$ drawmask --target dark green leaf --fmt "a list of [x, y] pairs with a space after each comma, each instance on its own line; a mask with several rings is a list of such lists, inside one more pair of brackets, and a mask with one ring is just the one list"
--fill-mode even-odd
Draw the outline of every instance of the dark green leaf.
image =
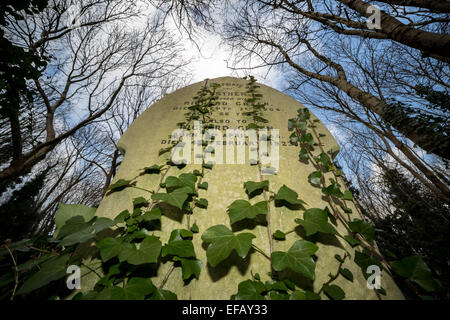
[[24, 284], [20, 288], [17, 292], [18, 295], [30, 292], [37, 289], [42, 287], [55, 280], [61, 279], [66, 275], [66, 271], [67, 263], [69, 259], [69, 255], [65, 254], [65, 255], [58, 256], [50, 259], [43, 263], [38, 271], [25, 280]]
[[341, 300], [345, 298], [345, 293], [339, 286], [335, 285], [330, 285], [324, 284], [323, 286], [323, 290], [331, 299], [336, 300]]
[[179, 188], [170, 193], [158, 193], [154, 194], [151, 196], [152, 200], [158, 201], [162, 201], [168, 204], [176, 207], [182, 210], [184, 202], [186, 201], [188, 197], [188, 192], [191, 190], [184, 188]]
[[335, 183], [333, 183], [328, 186], [329, 187], [323, 187], [322, 189], [322, 193], [325, 195], [330, 196], [330, 195], [335, 197], [340, 198], [344, 195], [343, 194], [340, 190], [339, 186]]
[[227, 258], [234, 249], [240, 257], [245, 258], [251, 248], [252, 240], [256, 236], [250, 233], [241, 233], [236, 235], [224, 225], [217, 225], [207, 229], [202, 236], [202, 240], [210, 244], [207, 249], [206, 253], [208, 261], [213, 268], [219, 263]]
[[413, 256], [407, 257], [399, 261], [393, 261], [392, 266], [393, 270], [399, 275], [408, 279], [416, 283], [420, 286], [427, 291], [432, 292], [438, 291], [442, 286], [432, 277], [432, 273], [428, 267], [425, 263], [420, 255]]
[[263, 201], [259, 202], [252, 206], [248, 201], [244, 200], [235, 200], [229, 207], [229, 213], [231, 224], [240, 221], [244, 219], [251, 219], [255, 218], [258, 214], [267, 214], [268, 210], [267, 201]]
[[148, 205], [148, 203], [146, 199], [142, 197], [137, 197], [139, 198], [134, 198], [133, 201], [133, 208], [140, 208], [140, 207]]
[[208, 190], [208, 182], [203, 182], [198, 184], [198, 188], [201, 189]]
[[145, 221], [148, 222], [155, 220], [161, 220], [161, 217], [162, 213], [160, 208], [154, 208], [151, 210], [146, 212], [140, 216], [135, 219], [139, 222]]
[[351, 271], [349, 269], [345, 268], [340, 268], [339, 271], [344, 277], [352, 282], [353, 282], [353, 275]]
[[259, 281], [246, 280], [238, 284], [238, 292], [235, 297], [236, 300], [264, 300], [264, 298], [261, 294], [265, 291], [265, 287], [263, 283]]
[[248, 181], [244, 183], [244, 187], [246, 190], [246, 192], [251, 199], [253, 193], [257, 191], [264, 190], [264, 189], [267, 190], [269, 186], [269, 181], [267, 180], [263, 180], [265, 181], [259, 182]]
[[84, 221], [90, 221], [94, 216], [97, 208], [88, 207], [83, 205], [77, 204], [67, 204], [59, 203], [57, 211], [55, 215], [55, 224], [57, 228], [55, 233], [55, 237], [59, 232], [60, 228], [72, 217], [79, 216], [83, 217]]
[[180, 261], [182, 266], [182, 274], [183, 280], [187, 280], [193, 276], [198, 279], [201, 271], [202, 266], [202, 262], [200, 260], [196, 259], [191, 259], [181, 258], [176, 256], [172, 259], [175, 261]]
[[336, 230], [328, 221], [328, 214], [324, 210], [317, 208], [312, 208], [304, 211], [304, 220], [300, 219], [295, 219], [296, 222], [304, 227], [306, 231], [306, 235], [309, 236], [314, 234], [318, 232], [333, 234], [339, 234]]
[[274, 196], [275, 201], [285, 201], [291, 205], [306, 204], [305, 202], [299, 199], [298, 198], [298, 194], [293, 190], [289, 188], [285, 185], [283, 185]]
[[162, 248], [162, 256], [164, 257], [169, 255], [172, 256], [176, 256], [184, 258], [195, 258], [195, 252], [192, 240], [180, 240], [178, 239], [174, 241], [169, 241], [169, 243]]
[[319, 171], [313, 171], [308, 177], [308, 181], [313, 185], [319, 186], [321, 185], [321, 181], [322, 173]]
[[277, 240], [280, 240], [281, 241], [286, 239], [286, 234], [283, 232], [279, 230], [276, 230], [274, 234], [273, 233], [273, 238]]
[[307, 148], [302, 147], [299, 153], [299, 160], [304, 162], [308, 162], [309, 158], [308, 153], [306, 149]]
[[354, 219], [354, 220], [348, 223], [349, 228], [354, 232], [360, 233], [367, 241], [371, 241], [375, 240], [375, 232], [373, 227], [369, 224], [359, 219]]
[[342, 197], [343, 200], [354, 200], [353, 196], [351, 192], [352, 191], [346, 190], [345, 190]]
[[286, 252], [273, 252], [271, 258], [272, 266], [275, 271], [281, 271], [288, 268], [312, 280], [314, 280], [315, 263], [311, 256], [319, 249], [315, 244], [305, 240], [297, 240], [290, 249]]
[[201, 208], [207, 208], [208, 206], [208, 200], [203, 198], [199, 198], [201, 199], [197, 199], [195, 202], [196, 205]]
[[353, 247], [360, 244], [360, 241], [357, 239], [346, 235], [345, 237], [344, 235], [344, 239]]
[[197, 224], [194, 223], [191, 228], [191, 230], [193, 233], [197, 233], [199, 232], [199, 228]]
[[119, 254], [119, 259], [122, 263], [122, 261], [126, 261], [131, 264], [136, 265], [150, 263], [156, 263], [158, 259], [162, 246], [161, 242], [157, 237], [153, 236], [149, 236], [142, 241], [138, 249], [137, 249], [135, 245], [133, 244], [129, 246], [123, 246], [123, 247]]

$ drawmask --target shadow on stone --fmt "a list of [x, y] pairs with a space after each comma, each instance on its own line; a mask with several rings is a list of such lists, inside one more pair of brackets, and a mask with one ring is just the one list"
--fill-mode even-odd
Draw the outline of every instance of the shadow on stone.
[[335, 235], [322, 233], [320, 232], [317, 233], [309, 236], [306, 235], [306, 230], [300, 225], [295, 228], [295, 231], [301, 238], [311, 242], [318, 242], [322, 244], [336, 247], [345, 250], [338, 238]]
[[248, 230], [252, 230], [256, 228], [258, 226], [267, 226], [267, 222], [266, 217], [265, 215], [258, 215], [256, 218], [252, 219], [245, 219], [237, 222], [232, 225], [232, 231], [235, 232], [241, 231], [246, 229]]

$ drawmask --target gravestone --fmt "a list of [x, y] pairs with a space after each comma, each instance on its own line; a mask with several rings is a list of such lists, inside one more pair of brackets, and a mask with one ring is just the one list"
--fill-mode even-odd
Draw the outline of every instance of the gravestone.
[[[249, 149], [247, 147], [245, 164], [214, 164], [212, 169], [206, 171], [203, 181], [208, 182], [208, 190], [198, 189], [199, 197], [208, 199], [208, 207], [204, 209], [196, 207], [190, 217], [190, 227], [194, 222], [199, 228], [199, 233], [194, 234], [193, 241], [197, 258], [201, 260], [202, 268], [198, 279], [194, 278], [187, 282], [183, 281], [181, 267], [172, 269], [173, 261], [162, 262], [152, 282], [158, 286], [164, 281], [164, 288], [177, 294], [178, 299], [228, 299], [238, 291], [238, 284], [258, 273], [263, 281], [269, 280], [270, 264], [266, 257], [252, 248], [244, 259], [234, 252], [226, 259], [213, 268], [207, 261], [206, 252], [209, 244], [202, 240], [201, 235], [209, 228], [215, 225], [224, 225], [236, 233], [247, 232], [254, 234], [253, 245], [267, 253], [271, 252], [266, 224], [247, 220], [231, 225], [227, 209], [234, 200], [244, 199], [254, 204], [265, 199], [262, 193], [249, 199], [242, 184], [247, 181], [260, 181], [259, 165], [251, 165], [248, 160]], [[133, 211], [132, 199], [139, 197], [151, 199], [151, 194], [142, 189], [165, 191], [159, 187], [161, 176], [156, 174], [140, 175], [143, 168], [156, 164], [161, 165], [170, 160], [170, 152], [160, 155], [159, 151], [172, 145], [171, 134], [177, 128], [177, 124], [185, 121], [185, 114], [197, 93], [203, 86], [218, 83], [216, 105], [210, 109], [214, 127], [225, 134], [227, 129], [248, 129], [248, 117], [242, 114], [251, 110], [244, 100], [248, 98], [246, 86], [250, 81], [231, 77], [223, 77], [197, 83], [175, 91], [156, 102], [134, 121], [117, 143], [124, 157], [113, 182], [136, 177], [136, 188], [126, 188], [121, 191], [107, 194], [95, 214], [113, 219], [123, 210]], [[297, 192], [299, 198], [307, 202], [302, 209], [274, 205], [271, 201], [271, 232], [296, 230], [286, 235], [285, 241], [273, 240], [273, 251], [286, 251], [298, 240], [312, 238], [305, 236], [305, 230], [295, 222], [295, 218], [302, 218], [304, 210], [310, 208], [324, 208], [329, 206], [320, 189], [308, 183], [308, 175], [315, 170], [310, 161], [308, 165], [299, 161], [299, 147], [289, 143], [288, 119], [296, 117], [298, 108], [305, 108], [291, 97], [265, 85], [261, 85], [257, 90], [262, 95], [261, 100], [265, 105], [268, 133], [273, 129], [279, 129], [278, 147], [279, 157], [276, 174], [266, 174], [261, 178], [270, 182], [270, 189], [276, 193], [284, 184]], [[293, 273], [289, 276], [299, 288], [312, 287], [316, 293], [330, 279], [329, 274], [335, 274], [339, 266], [336, 254], [343, 256], [347, 251], [351, 256], [341, 265], [352, 272], [354, 279], [350, 281], [341, 275], [332, 282], [344, 289], [347, 299], [378, 299], [375, 290], [368, 288], [360, 267], [354, 262], [355, 250], [343, 239], [334, 235], [318, 233], [312, 236], [319, 249], [316, 253], [315, 282]], [[160, 228], [151, 232], [160, 237], [163, 244], [167, 243], [172, 230], [187, 228], [187, 215], [182, 215], [178, 209], [163, 205]], [[324, 149], [334, 156], [340, 151], [337, 143], [326, 127], [311, 114]], [[387, 273], [382, 270], [381, 283], [387, 294], [378, 296], [383, 299], [403, 299], [403, 295]], [[182, 173], [201, 169], [201, 164], [190, 163], [183, 167], [172, 166], [166, 176], [178, 177]], [[346, 204], [353, 212], [344, 216], [352, 218], [361, 218], [352, 202], [346, 200]], [[348, 231], [338, 220], [336, 228], [342, 235], [347, 235]], [[222, 159], [226, 159], [226, 148]], [[196, 155], [192, 154], [192, 163]], [[341, 186], [346, 185], [340, 180]], [[322, 291], [321, 296], [326, 297]]]

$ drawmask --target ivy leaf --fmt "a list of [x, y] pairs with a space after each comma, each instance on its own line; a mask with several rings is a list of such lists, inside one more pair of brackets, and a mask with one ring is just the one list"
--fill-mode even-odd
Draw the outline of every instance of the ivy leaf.
[[200, 171], [196, 169], [196, 170], [193, 171], [193, 174], [197, 176], [202, 176], [203, 178], [203, 175]]
[[350, 201], [354, 200], [353, 196], [351, 192], [352, 191], [346, 190], [345, 190], [342, 197], [343, 200], [350, 200]]
[[195, 223], [194, 223], [191, 228], [191, 230], [193, 233], [197, 233], [199, 232], [199, 228], [197, 224]]
[[191, 173], [184, 173], [179, 176], [179, 180], [181, 181], [183, 186], [191, 188], [193, 193], [195, 193], [195, 184], [197, 180], [197, 176]]
[[154, 208], [151, 210], [146, 212], [140, 216], [135, 219], [139, 222], [143, 222], [144, 221], [149, 222], [155, 220], [161, 220], [162, 213], [160, 208]]
[[339, 186], [335, 183], [333, 183], [328, 186], [329, 187], [323, 187], [322, 189], [322, 193], [327, 196], [333, 196], [337, 198], [342, 198], [343, 194], [340, 190]]
[[375, 232], [373, 227], [369, 224], [359, 219], [354, 219], [354, 220], [348, 223], [349, 228], [354, 232], [360, 233], [368, 242], [375, 240]]
[[144, 167], [143, 169], [145, 174], [158, 174], [160, 173], [163, 166], [163, 165], [160, 166], [155, 164], [153, 165], [148, 167]]
[[289, 300], [321, 300], [321, 296], [313, 292], [307, 290], [304, 292], [303, 292], [299, 290], [294, 290], [289, 297]]
[[281, 241], [286, 239], [286, 234], [283, 232], [279, 230], [276, 230], [274, 234], [273, 233], [273, 238], [277, 240], [280, 240]]
[[308, 162], [309, 158], [308, 153], [306, 149], [307, 148], [302, 147], [299, 153], [299, 160], [304, 162]]
[[344, 297], [345, 299], [345, 293], [340, 287], [336, 285], [332, 285], [324, 284], [323, 286], [323, 290], [331, 299], [336, 300], [342, 300]]
[[122, 241], [116, 238], [108, 237], [103, 238], [103, 239], [96, 243], [96, 247], [99, 249], [101, 257], [103, 262], [106, 262], [112, 258], [118, 256], [122, 249]]
[[263, 180], [265, 181], [259, 182], [248, 181], [244, 183], [244, 187], [246, 190], [247, 195], [248, 193], [249, 198], [252, 198], [256, 192], [262, 190], [267, 190], [269, 186], [269, 181], [267, 180]]
[[322, 164], [329, 172], [330, 166], [332, 166], [332, 163], [330, 157], [324, 152], [323, 152], [319, 155], [318, 160], [318, 162]]
[[311, 256], [319, 249], [314, 243], [304, 240], [297, 240], [287, 252], [283, 252], [277, 251], [272, 253], [271, 258], [272, 267], [273, 267], [275, 271], [281, 271], [288, 268], [312, 280], [314, 280], [315, 263]]
[[251, 219], [255, 218], [258, 214], [267, 214], [268, 210], [267, 201], [263, 201], [259, 202], [252, 206], [248, 201], [244, 200], [235, 200], [229, 207], [229, 213], [231, 224], [246, 219]]
[[93, 227], [96, 233], [97, 233], [114, 225], [115, 223], [114, 221], [108, 218], [104, 217], [100, 217], [98, 218], [97, 218], [93, 225]]
[[354, 260], [356, 264], [360, 267], [365, 278], [366, 279], [371, 275], [366, 272], [367, 268], [371, 265], [376, 265], [380, 267], [380, 263], [373, 257], [372, 257], [365, 251], [363, 252], [355, 251], [355, 255]]
[[420, 255], [413, 256], [407, 257], [399, 261], [393, 261], [392, 266], [393, 270], [399, 275], [408, 279], [416, 283], [420, 286], [427, 291], [432, 292], [438, 291], [441, 287], [440, 283], [433, 278], [430, 270], [423, 260]]
[[310, 133], [305, 133], [307, 134], [303, 134], [300, 138], [300, 142], [305, 143], [309, 145], [313, 145], [314, 144], [314, 140], [312, 134]]
[[177, 256], [176, 256], [172, 259], [175, 261], [179, 261], [181, 262], [182, 270], [182, 274], [183, 280], [187, 280], [193, 276], [198, 279], [201, 271], [202, 266], [202, 262], [200, 260], [196, 259], [191, 259], [181, 258]]
[[252, 239], [257, 237], [251, 233], [241, 233], [236, 235], [224, 225], [217, 225], [207, 229], [202, 235], [202, 240], [210, 244], [207, 249], [206, 253], [209, 264], [214, 268], [219, 263], [227, 258], [231, 254], [232, 250], [236, 250], [236, 251], [240, 257], [245, 258], [250, 250], [252, 243]]
[[174, 293], [168, 290], [158, 290], [160, 291], [156, 291], [148, 300], [177, 300], [177, 295]]
[[65, 222], [65, 223], [60, 229], [57, 236], [57, 239], [61, 239], [65, 237], [81, 231], [89, 227], [90, 227], [90, 223], [87, 223], [82, 216], [74, 216]]
[[174, 188], [178, 188], [183, 186], [183, 184], [181, 180], [176, 177], [172, 176], [168, 176], [170, 177], [167, 177], [164, 183], [165, 183], [165, 187], [169, 189]]
[[246, 280], [238, 284], [238, 292], [235, 296], [235, 300], [264, 300], [264, 298], [262, 294], [265, 290], [265, 287], [263, 283], [259, 281]]
[[293, 190], [289, 188], [285, 185], [283, 185], [274, 196], [275, 201], [280, 201], [280, 202], [284, 201], [291, 205], [306, 204], [303, 200], [298, 199], [298, 193]]
[[203, 182], [198, 184], [198, 188], [201, 189], [208, 190], [208, 182]]
[[149, 236], [142, 241], [138, 250], [134, 244], [132, 244], [129, 246], [123, 246], [121, 251], [119, 254], [119, 259], [122, 263], [122, 261], [126, 261], [131, 264], [136, 265], [150, 263], [156, 263], [160, 254], [162, 245], [160, 240], [154, 236]]
[[308, 177], [308, 181], [313, 185], [319, 186], [321, 185], [321, 181], [322, 173], [319, 171], [313, 171]]
[[116, 183], [112, 184], [108, 187], [107, 191], [115, 192], [120, 191], [129, 186], [132, 180], [119, 179]]
[[357, 239], [346, 235], [345, 237], [344, 235], [344, 239], [353, 247], [360, 244], [360, 240]]
[[169, 255], [172, 256], [176, 256], [184, 258], [195, 258], [195, 252], [192, 240], [184, 240], [176, 239], [172, 241], [169, 241], [162, 249], [162, 256], [164, 257]]
[[65, 254], [60, 256], [54, 257], [46, 261], [42, 264], [40, 269], [35, 273], [26, 279], [24, 283], [17, 292], [16, 294], [22, 294], [27, 293], [42, 287], [55, 280], [57, 280], [66, 276], [66, 266], [69, 259], [69, 255]]
[[195, 203], [198, 207], [203, 208], [207, 208], [208, 206], [208, 200], [204, 198], [201, 198], [197, 200], [196, 199]]
[[67, 204], [59, 203], [57, 212], [55, 214], [55, 224], [57, 228], [55, 232], [55, 237], [58, 235], [59, 231], [68, 220], [73, 217], [77, 216], [81, 216], [86, 222], [91, 220], [94, 216], [97, 209], [78, 204]]
[[275, 282], [271, 282], [267, 281], [265, 284], [266, 290], [268, 291], [275, 290], [273, 291], [287, 292], [288, 290], [288, 288], [284, 282], [279, 281]]
[[290, 143], [296, 145], [297, 145], [297, 144], [299, 140], [296, 133], [294, 132], [290, 135], [289, 139], [290, 137]]
[[340, 274], [350, 281], [353, 282], [353, 275], [351, 271], [349, 269], [345, 268], [340, 268], [339, 270]]
[[70, 234], [62, 239], [60, 243], [59, 242], [59, 246], [71, 246], [79, 243], [83, 243], [95, 237], [95, 231], [93, 227], [89, 226], [84, 229], [80, 231]]
[[122, 223], [130, 217], [130, 214], [128, 210], [124, 210], [115, 217], [114, 221], [117, 225], [117, 223]]
[[153, 284], [150, 279], [146, 278], [135, 277], [130, 279], [127, 283], [127, 285], [123, 288], [116, 286], [108, 287], [102, 290], [95, 298], [97, 300], [144, 300], [145, 296], [146, 296], [152, 293], [157, 292], [157, 288]]
[[133, 199], [133, 208], [140, 208], [140, 207], [148, 205], [148, 203], [146, 199], [142, 197], [138, 197]]
[[187, 200], [188, 196], [189, 189], [181, 188], [179, 188], [170, 193], [158, 193], [154, 194], [151, 196], [152, 200], [157, 201], [162, 201], [168, 204], [178, 208], [181, 210], [183, 207], [184, 202]]
[[295, 223], [296, 222], [304, 227], [306, 231], [306, 235], [309, 236], [319, 232], [331, 234], [339, 234], [336, 230], [328, 221], [328, 214], [324, 210], [317, 208], [312, 208], [304, 211], [304, 220], [300, 219], [295, 219]]
[[129, 280], [126, 285], [124, 289], [125, 300], [143, 300], [145, 296], [155, 292], [157, 289], [149, 278], [134, 277]]

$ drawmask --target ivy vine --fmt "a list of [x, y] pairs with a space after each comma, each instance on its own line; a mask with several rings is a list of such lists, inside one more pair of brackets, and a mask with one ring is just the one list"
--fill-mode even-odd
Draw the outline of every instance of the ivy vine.
[[[205, 163], [203, 156], [201, 169], [183, 173], [177, 176], [169, 175], [171, 168], [177, 165], [170, 161], [145, 167], [133, 179], [121, 179], [109, 186], [108, 193], [120, 192], [126, 188], [137, 188], [149, 195], [132, 199], [133, 210], [120, 212], [114, 219], [95, 216], [95, 209], [79, 205], [60, 205], [56, 217], [57, 229], [52, 237], [4, 243], [0, 251], [0, 261], [7, 262], [0, 280], [0, 299], [32, 294], [67, 276], [66, 270], [69, 265], [83, 266], [82, 278], [93, 272], [99, 278], [92, 290], [75, 294], [71, 299], [140, 299], [157, 300], [177, 299], [176, 293], [163, 289], [174, 269], [180, 267], [183, 280], [198, 279], [204, 265], [197, 257], [192, 240], [199, 235], [199, 227], [190, 220], [196, 210], [208, 210], [208, 200], [199, 196], [199, 189], [208, 190], [207, 173], [214, 168], [211, 163]], [[328, 204], [325, 208], [310, 208], [303, 211], [302, 218], [296, 218], [295, 223], [303, 227], [309, 240], [295, 239], [288, 251], [274, 251], [274, 241], [284, 241], [295, 230], [272, 230], [272, 215], [281, 205], [293, 210], [302, 209], [306, 202], [300, 198], [297, 192], [285, 185], [275, 191], [271, 189], [270, 180], [264, 178], [259, 143], [257, 147], [258, 159], [253, 163], [258, 169], [258, 181], [245, 181], [243, 187], [249, 199], [236, 199], [227, 208], [231, 226], [245, 219], [265, 218], [269, 253], [252, 243], [257, 236], [250, 232], [235, 233], [226, 225], [215, 225], [202, 232], [201, 239], [208, 245], [206, 251], [207, 261], [213, 268], [226, 259], [234, 251], [244, 259], [253, 249], [267, 260], [267, 270], [270, 280], [263, 282], [259, 273], [238, 284], [237, 293], [230, 297], [234, 300], [264, 299], [279, 300], [319, 300], [323, 292], [329, 299], [343, 300], [347, 294], [334, 282], [339, 276], [351, 282], [355, 279], [351, 271], [343, 266], [346, 259], [352, 259], [360, 267], [365, 278], [369, 276], [366, 272], [369, 265], [377, 265], [390, 274], [395, 274], [420, 295], [419, 290], [433, 292], [440, 291], [440, 283], [434, 279], [420, 256], [414, 256], [390, 262], [380, 253], [374, 243], [375, 230], [364, 218], [350, 191], [343, 188], [338, 179], [342, 174], [333, 162], [331, 153], [325, 151], [319, 134], [308, 110], [301, 108], [295, 118], [289, 119], [288, 128], [291, 132], [290, 143], [299, 146], [299, 165], [311, 162], [315, 169], [307, 177], [311, 185], [320, 189]], [[298, 288], [292, 279], [279, 277], [279, 273], [288, 269], [312, 281], [316, 279], [316, 265], [314, 257], [320, 249], [310, 236], [319, 233], [329, 234], [341, 238], [355, 248], [354, 258], [345, 249], [342, 256], [335, 254], [339, 266], [321, 286], [317, 293], [311, 288]], [[200, 120], [206, 124], [202, 132], [213, 126], [211, 112], [218, 99], [216, 91], [220, 85], [206, 81], [195, 97], [185, 116], [185, 121], [176, 125], [188, 131], [193, 121]], [[260, 130], [270, 122], [265, 117], [266, 108], [256, 80], [253, 76], [248, 76], [246, 102], [252, 109], [243, 114], [251, 120], [247, 129]], [[185, 224], [171, 231], [168, 242], [163, 244], [155, 232], [160, 227], [166, 205], [176, 208], [186, 215]], [[137, 178], [146, 175], [159, 175], [159, 183], [153, 191], [138, 186]], [[172, 264], [158, 285], [152, 281], [161, 263], [168, 262]], [[351, 210], [347, 203], [352, 201], [361, 219], [350, 219]], [[338, 220], [345, 228], [348, 234], [341, 235], [336, 228]], [[173, 146], [159, 150], [159, 156], [172, 151]], [[265, 199], [256, 203], [252, 199], [261, 193]], [[52, 295], [51, 300], [69, 293], [62, 288], [61, 295]], [[382, 288], [375, 291], [378, 296], [387, 294]]]

